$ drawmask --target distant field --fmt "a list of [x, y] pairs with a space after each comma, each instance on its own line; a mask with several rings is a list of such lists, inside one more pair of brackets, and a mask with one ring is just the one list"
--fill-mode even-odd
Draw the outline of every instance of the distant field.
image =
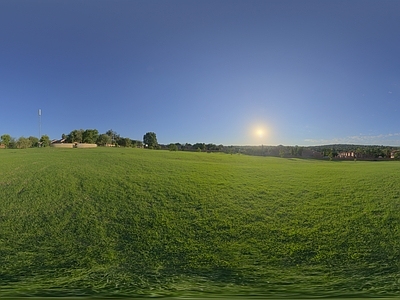
[[400, 296], [400, 162], [326, 161], [245, 156], [214, 153], [174, 152], [137, 149], [97, 148], [93, 149], [54, 149], [0, 150], [0, 296], [117, 296], [158, 295], [181, 296], [255, 295], [283, 297], [331, 296]]

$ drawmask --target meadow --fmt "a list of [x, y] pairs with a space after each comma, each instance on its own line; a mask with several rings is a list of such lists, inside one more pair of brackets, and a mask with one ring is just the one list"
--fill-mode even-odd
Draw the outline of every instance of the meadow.
[[311, 297], [379, 297], [400, 296], [400, 162], [329, 161], [246, 156], [217, 153], [175, 152], [126, 148], [66, 149], [43, 148], [22, 150], [0, 149], [0, 297], [37, 296], [131, 296], [205, 297], [210, 296]]

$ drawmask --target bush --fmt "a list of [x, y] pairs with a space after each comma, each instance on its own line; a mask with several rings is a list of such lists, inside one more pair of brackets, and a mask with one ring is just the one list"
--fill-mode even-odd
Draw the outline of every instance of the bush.
[[178, 151], [178, 148], [176, 144], [171, 143], [168, 148], [170, 151]]

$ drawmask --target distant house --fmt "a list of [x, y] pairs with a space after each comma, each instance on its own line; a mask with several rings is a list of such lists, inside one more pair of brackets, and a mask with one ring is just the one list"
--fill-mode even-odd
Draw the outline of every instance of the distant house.
[[65, 139], [58, 139], [60, 140], [55, 139], [51, 141], [51, 144], [58, 144], [66, 142], [65, 141]]
[[49, 146], [56, 148], [72, 148], [74, 147], [74, 143], [65, 143], [65, 140], [67, 139], [62, 139], [56, 140], [56, 139], [51, 141], [51, 145]]
[[346, 152], [342, 152], [337, 155], [338, 158], [346, 159], [347, 158], [356, 158], [357, 156], [355, 152], [353, 151], [350, 151]]
[[0, 149], [5, 149], [5, 145], [4, 144], [0, 144]]
[[392, 152], [391, 150], [390, 158], [393, 159], [395, 158], [396, 154], [396, 153], [400, 152], [400, 150], [393, 150]]

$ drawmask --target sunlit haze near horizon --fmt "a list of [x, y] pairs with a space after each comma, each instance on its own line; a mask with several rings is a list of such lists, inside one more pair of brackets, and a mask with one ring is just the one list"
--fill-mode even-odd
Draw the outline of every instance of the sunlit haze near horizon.
[[0, 5], [0, 100], [1, 108], [0, 135], [7, 133], [14, 137], [39, 136], [38, 109], [42, 110], [42, 133], [54, 139], [75, 129], [97, 129], [101, 134], [111, 129], [126, 137], [140, 141], [146, 132], [155, 132], [160, 143], [194, 143], [199, 142], [229, 145], [316, 145], [340, 143], [400, 146], [400, 1], [301, 1], [204, 0], [194, 1], [137, 1], [69, 0], [65, 1], [1, 0]]

